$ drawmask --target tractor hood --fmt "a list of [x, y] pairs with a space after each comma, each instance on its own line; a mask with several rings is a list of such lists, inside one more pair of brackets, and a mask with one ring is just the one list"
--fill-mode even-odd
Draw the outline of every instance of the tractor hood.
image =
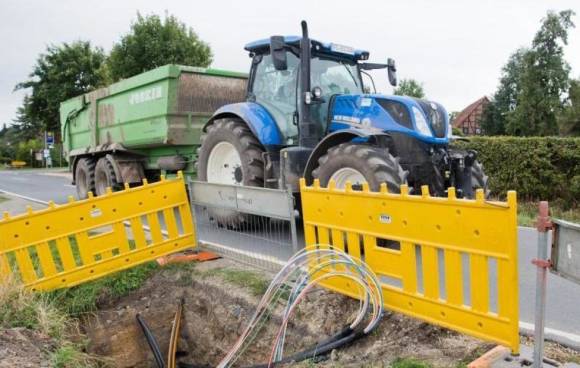
[[449, 126], [448, 113], [441, 104], [423, 99], [418, 99], [405, 96], [391, 96], [375, 94], [366, 94], [364, 95], [339, 95], [333, 98], [330, 114], [330, 123], [329, 132], [345, 129], [354, 129], [373, 130], [383, 132], [398, 132], [410, 135], [422, 141], [432, 144], [448, 144]]

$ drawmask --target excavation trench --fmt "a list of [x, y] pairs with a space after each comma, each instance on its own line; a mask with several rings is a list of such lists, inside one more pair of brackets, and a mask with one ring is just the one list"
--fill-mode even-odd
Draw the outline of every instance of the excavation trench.
[[[239, 282], [231, 282], [237, 272], [251, 272], [243, 266], [226, 260], [221, 260], [197, 265], [193, 270], [173, 269], [163, 270], [151, 278], [137, 291], [118, 300], [102, 302], [98, 312], [82, 321], [82, 331], [90, 341], [87, 348], [90, 353], [106, 357], [118, 367], [155, 367], [153, 356], [136, 321], [136, 314], [141, 313], [155, 335], [164, 354], [168, 348], [172, 319], [180, 300], [184, 300], [184, 313], [178, 347], [178, 361], [198, 365], [215, 366], [235, 342], [253, 314], [260, 297], [255, 280], [252, 285], [243, 285]], [[470, 338], [392, 313], [387, 313], [378, 330], [366, 338], [329, 355], [327, 360], [319, 364], [326, 366], [349, 366], [356, 367], [366, 364], [377, 366], [387, 365], [396, 358], [411, 357], [428, 361], [435, 366], [456, 366], [458, 362], [465, 361], [489, 346]], [[289, 326], [286, 342], [286, 353], [297, 352], [313, 345], [344, 327], [358, 308], [358, 302], [318, 288], [302, 302]], [[238, 366], [266, 362], [269, 356], [273, 337], [280, 324], [281, 303], [264, 328], [238, 361]], [[269, 274], [260, 274], [266, 286]]]

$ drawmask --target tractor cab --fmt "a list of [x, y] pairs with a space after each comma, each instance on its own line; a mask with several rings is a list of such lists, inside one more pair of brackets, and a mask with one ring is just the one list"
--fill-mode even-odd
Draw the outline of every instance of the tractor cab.
[[[301, 55], [300, 42], [302, 38], [298, 36], [274, 36], [270, 39], [264, 39], [252, 42], [245, 46], [245, 50], [249, 51], [252, 58], [252, 64], [248, 89], [248, 100], [262, 105], [273, 117], [287, 145], [294, 145], [298, 143], [298, 135], [299, 107], [302, 101], [299, 97], [303, 95], [300, 81]], [[312, 88], [310, 94], [305, 96], [309, 105], [309, 117], [322, 134], [328, 130], [332, 117], [329, 117], [329, 108], [332, 98], [341, 95], [362, 95], [364, 91], [360, 61], [369, 59], [369, 52], [338, 44], [322, 42], [310, 39], [311, 49], [309, 61], [309, 83]], [[372, 64], [376, 66], [387, 67], [381, 64]], [[394, 76], [395, 71], [393, 62], [392, 72]], [[371, 64], [362, 64], [363, 68]]]

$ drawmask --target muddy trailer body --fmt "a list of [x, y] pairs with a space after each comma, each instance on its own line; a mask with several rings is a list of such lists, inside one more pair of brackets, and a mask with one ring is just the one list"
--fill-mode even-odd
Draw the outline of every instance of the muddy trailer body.
[[115, 189], [125, 183], [140, 183], [143, 179], [154, 180], [161, 175], [170, 175], [181, 169], [188, 176], [195, 177], [196, 170], [195, 165], [202, 127], [220, 106], [245, 100], [246, 95], [247, 75], [229, 71], [173, 65], [166, 65], [63, 102], [60, 108], [61, 126], [64, 151], [67, 156], [79, 197], [86, 197], [89, 190], [99, 195], [108, 187]]

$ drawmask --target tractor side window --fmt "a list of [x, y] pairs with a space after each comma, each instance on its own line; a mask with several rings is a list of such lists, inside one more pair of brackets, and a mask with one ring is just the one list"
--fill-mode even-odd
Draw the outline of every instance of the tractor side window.
[[252, 92], [255, 97], [255, 101], [263, 106], [274, 118], [280, 130], [284, 137], [289, 138], [297, 136], [297, 128], [294, 124], [294, 117], [296, 110], [296, 95], [297, 81], [299, 66], [299, 59], [291, 53], [287, 53], [287, 57], [288, 69], [282, 71], [276, 70], [273, 63], [270, 55], [264, 55], [260, 63], [257, 65], [252, 86]]
[[326, 129], [328, 114], [328, 106], [331, 96], [337, 94], [359, 94], [363, 92], [362, 85], [356, 64], [343, 61], [339, 61], [314, 57], [311, 63], [311, 87], [317, 86], [321, 88], [325, 102], [321, 104], [312, 105], [311, 112], [313, 119], [321, 123], [324, 130]]

